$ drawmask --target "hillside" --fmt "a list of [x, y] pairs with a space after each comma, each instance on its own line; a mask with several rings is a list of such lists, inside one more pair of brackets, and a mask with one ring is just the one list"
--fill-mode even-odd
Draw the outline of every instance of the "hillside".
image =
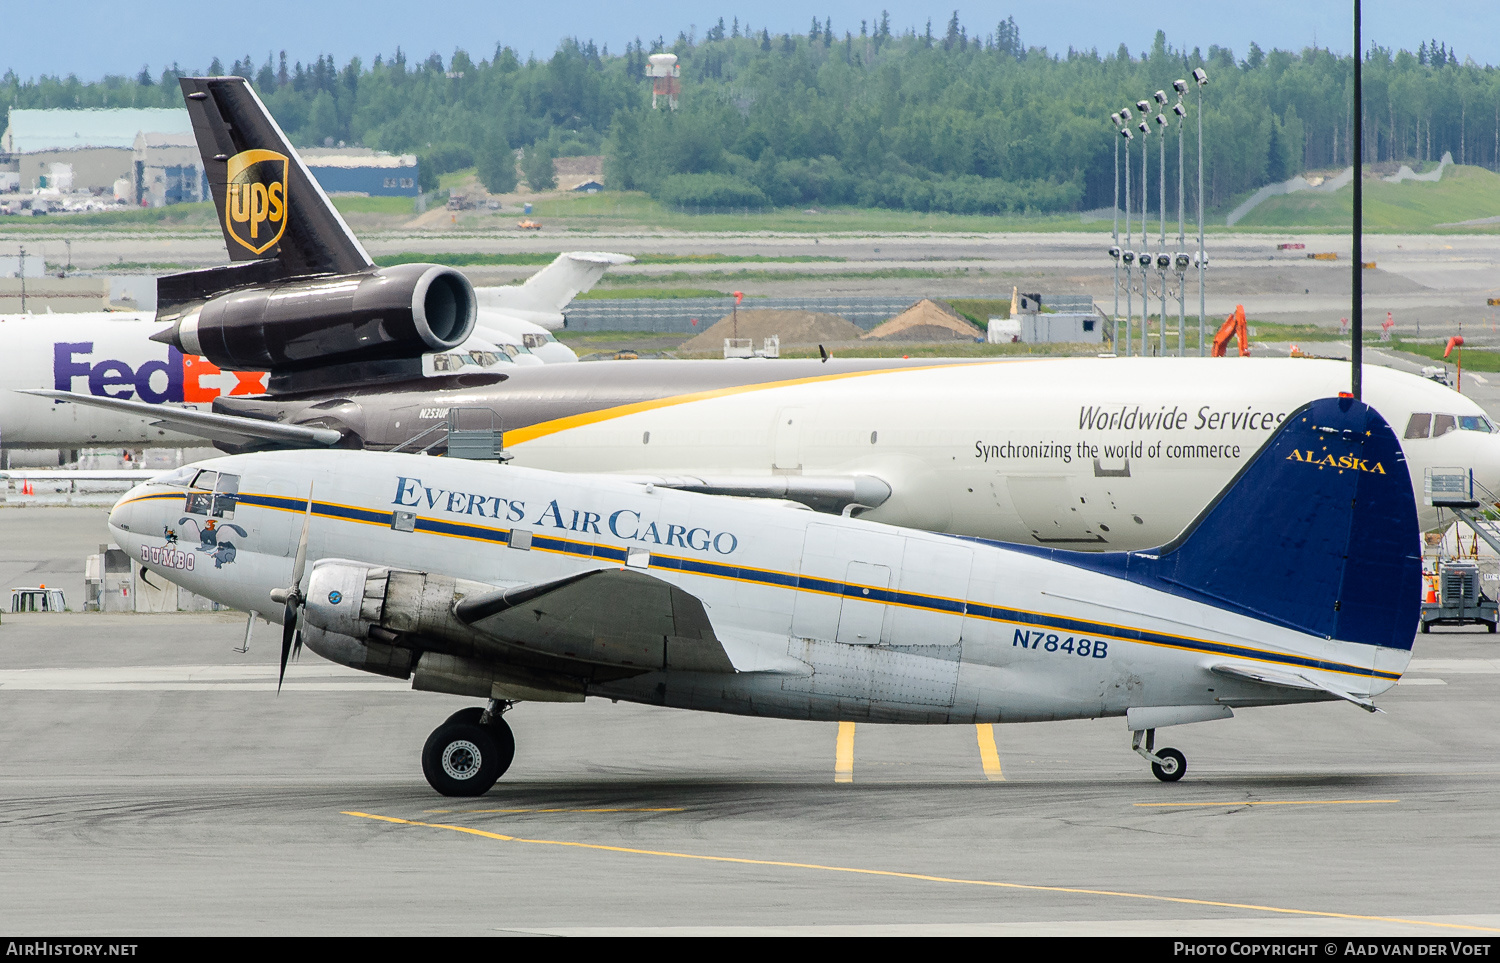
[[[1500, 174], [1480, 167], [1454, 165], [1435, 183], [1408, 181], [1390, 183], [1367, 176], [1364, 185], [1364, 225], [1367, 230], [1415, 231], [1500, 215]], [[1330, 194], [1303, 192], [1270, 198], [1253, 209], [1236, 225], [1241, 228], [1346, 227], [1351, 223], [1353, 189], [1352, 185]]]

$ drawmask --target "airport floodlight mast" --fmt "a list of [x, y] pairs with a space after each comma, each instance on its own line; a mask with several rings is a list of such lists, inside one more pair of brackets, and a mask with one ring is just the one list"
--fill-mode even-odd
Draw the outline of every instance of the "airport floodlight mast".
[[1361, 65], [1362, 53], [1360, 0], [1354, 0], [1353, 106], [1353, 135], [1352, 152], [1354, 169], [1353, 184], [1353, 220], [1352, 227], [1353, 271], [1351, 317], [1351, 392], [1356, 401], [1362, 400], [1362, 279], [1363, 275], [1362, 240], [1363, 115], [1362, 110]]
[[[1117, 351], [1119, 339], [1120, 266], [1119, 223], [1120, 185], [1119, 146], [1121, 137], [1114, 137], [1114, 188], [1112, 245], [1109, 252], [1114, 264], [1114, 307], [1111, 317], [1113, 322], [1112, 345]], [[1118, 135], [1124, 122], [1120, 114], [1116, 112], [1109, 115]]]
[[[1131, 347], [1131, 329], [1133, 317], [1133, 280], [1132, 275], [1134, 256], [1132, 248], [1132, 212], [1130, 192], [1130, 171], [1129, 144], [1133, 137], [1129, 124], [1131, 117], [1130, 111], [1128, 108], [1121, 110], [1120, 115], [1125, 123], [1120, 132], [1126, 143], [1125, 160], [1125, 176], [1124, 180], [1125, 194], [1126, 243], [1122, 256], [1125, 266], [1125, 277], [1126, 303], [1124, 352], [1125, 356], [1129, 356]], [[1117, 353], [1121, 343], [1117, 340], [1115, 346]]]
[[1178, 98], [1172, 109], [1178, 120], [1178, 226], [1177, 251], [1175, 255], [1175, 266], [1178, 279], [1179, 323], [1178, 356], [1182, 358], [1185, 354], [1185, 275], [1189, 260], [1185, 250], [1184, 197], [1185, 178], [1184, 169], [1184, 132], [1186, 109], [1181, 99], [1187, 90], [1187, 81], [1179, 79], [1172, 83]]
[[[1171, 258], [1166, 252], [1166, 188], [1165, 173], [1167, 121], [1163, 114], [1158, 113], [1155, 118], [1159, 135], [1159, 243], [1156, 261], [1158, 276], [1160, 304], [1160, 322], [1158, 342], [1159, 348], [1158, 355], [1166, 357], [1167, 268], [1171, 265]], [[1159, 89], [1154, 96], [1159, 104], [1165, 104], [1167, 95]]]
[[1140, 353], [1142, 357], [1147, 356], [1149, 347], [1149, 271], [1152, 260], [1149, 249], [1149, 240], [1147, 223], [1149, 198], [1149, 135], [1151, 131], [1149, 120], [1149, 102], [1139, 101], [1137, 106], [1141, 111], [1142, 119], [1136, 126], [1141, 135], [1142, 147], [1141, 200], [1141, 248], [1137, 261], [1141, 270], [1142, 298], [1142, 312], [1140, 332]]
[[1191, 73], [1198, 90], [1198, 101], [1199, 109], [1197, 113], [1198, 135], [1198, 154], [1197, 175], [1198, 179], [1197, 202], [1198, 226], [1198, 251], [1197, 256], [1200, 309], [1198, 321], [1199, 351], [1200, 358], [1205, 355], [1205, 271], [1203, 194], [1204, 190], [1203, 169], [1203, 88], [1208, 84], [1208, 76], [1202, 68], [1197, 68]]

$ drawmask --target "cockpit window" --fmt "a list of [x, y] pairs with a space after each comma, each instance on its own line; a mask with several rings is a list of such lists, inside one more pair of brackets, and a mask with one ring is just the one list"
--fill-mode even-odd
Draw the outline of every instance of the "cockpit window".
[[1410, 418], [1404, 434], [1404, 439], [1414, 439], [1427, 438], [1430, 433], [1432, 418], [1432, 413], [1413, 413]]
[[1447, 414], [1435, 414], [1434, 419], [1433, 428], [1431, 437], [1436, 438], [1458, 429], [1458, 420], [1455, 415]]
[[209, 491], [213, 490], [218, 477], [218, 472], [210, 470], [200, 470], [193, 480], [190, 487], [194, 489]]
[[1495, 431], [1494, 425], [1484, 416], [1469, 415], [1471, 416], [1460, 416], [1459, 422], [1461, 430], [1477, 431], [1491, 433]]
[[220, 472], [214, 495], [212, 510], [213, 516], [232, 520], [237, 505], [240, 476]]

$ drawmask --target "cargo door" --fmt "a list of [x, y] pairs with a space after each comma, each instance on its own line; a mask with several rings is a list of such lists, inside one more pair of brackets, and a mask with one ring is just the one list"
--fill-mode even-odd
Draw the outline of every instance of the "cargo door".
[[892, 573], [900, 568], [905, 539], [901, 536], [814, 522], [806, 531], [791, 633], [796, 637], [839, 642], [852, 645], [875, 645], [882, 640]]
[[973, 547], [956, 539], [908, 538], [906, 542], [896, 595], [890, 609], [890, 644], [947, 646], [959, 644], [973, 560]]

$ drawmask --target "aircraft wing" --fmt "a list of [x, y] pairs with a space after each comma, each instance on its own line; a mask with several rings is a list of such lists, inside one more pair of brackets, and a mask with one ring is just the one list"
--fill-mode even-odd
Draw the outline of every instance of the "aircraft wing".
[[549, 582], [466, 597], [454, 607], [456, 617], [476, 631], [537, 654], [643, 671], [671, 670], [734, 673], [734, 666], [715, 634], [702, 604], [696, 597], [646, 573], [621, 568], [592, 571]]
[[17, 389], [22, 393], [90, 406], [143, 417], [156, 426], [214, 441], [243, 446], [270, 443], [303, 447], [326, 447], [334, 445], [344, 436], [336, 430], [311, 426], [286, 424], [279, 422], [124, 399], [104, 397], [50, 389]]
[[1300, 673], [1246, 667], [1232, 664], [1217, 664], [1210, 667], [1212, 672], [1229, 677], [1275, 687], [1322, 691], [1335, 697], [1352, 703], [1369, 712], [1382, 712], [1367, 696], [1321, 682]]
[[891, 485], [874, 475], [858, 474], [817, 476], [812, 475], [720, 476], [679, 475], [661, 476], [644, 475], [610, 476], [659, 487], [727, 496], [781, 499], [799, 502], [819, 511], [840, 512], [851, 506], [874, 508], [884, 503], [892, 494]]

